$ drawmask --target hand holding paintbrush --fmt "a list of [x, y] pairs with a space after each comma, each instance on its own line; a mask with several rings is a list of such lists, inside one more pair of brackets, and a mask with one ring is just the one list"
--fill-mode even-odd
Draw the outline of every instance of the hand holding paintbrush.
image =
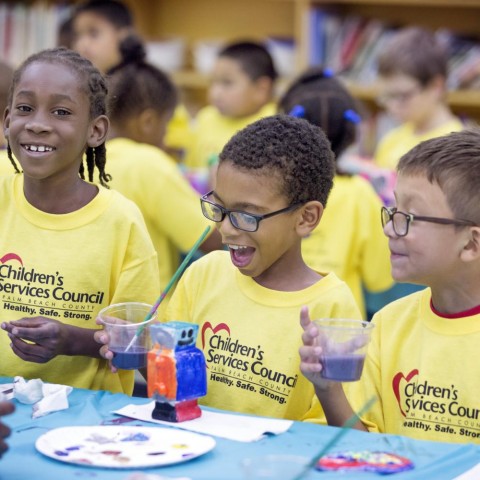
[[[159, 306], [188, 265], [193, 256], [200, 246], [212, 227], [208, 226], [196, 242], [174, 274], [167, 285], [154, 304], [143, 319], [135, 329], [135, 333], [130, 339], [128, 345], [124, 349], [123, 354], [128, 354], [130, 350], [133, 350], [135, 343], [141, 336], [143, 331], [150, 321], [155, 315]], [[109, 343], [109, 339], [105, 331], [102, 330], [95, 333], [95, 338], [97, 342], [107, 344]], [[113, 352], [109, 349], [108, 345], [104, 345], [100, 350], [101, 355], [108, 360], [112, 360], [113, 356]], [[116, 368], [112, 366], [112, 370], [116, 372]], [[97, 319], [97, 323], [103, 323], [100, 321]]]

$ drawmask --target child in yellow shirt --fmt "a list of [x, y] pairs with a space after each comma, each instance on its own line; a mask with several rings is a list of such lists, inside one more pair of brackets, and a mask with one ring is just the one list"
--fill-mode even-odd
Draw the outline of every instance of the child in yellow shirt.
[[400, 125], [387, 133], [380, 141], [375, 154], [375, 161], [381, 167], [394, 170], [401, 156], [422, 141], [463, 129], [462, 123], [451, 111], [446, 101], [447, 57], [445, 50], [433, 33], [419, 27], [407, 27], [394, 34], [378, 58], [378, 70], [382, 92], [379, 97], [379, 102]]
[[380, 310], [372, 320], [375, 326], [365, 362], [363, 377], [344, 393], [341, 384], [321, 379], [320, 347], [312, 346], [319, 330], [310, 322], [306, 307], [301, 313], [304, 346], [300, 350], [302, 371], [313, 383], [329, 424], [341, 426], [366, 399], [376, 397], [377, 401], [356, 425], [357, 429], [408, 436], [433, 441], [480, 443], [478, 416], [480, 364], [478, 360], [478, 346], [480, 342], [480, 193], [478, 186], [480, 179], [480, 132], [463, 130], [422, 142], [400, 159], [395, 190], [396, 206], [382, 209], [382, 224], [389, 243], [393, 276], [396, 281], [418, 283], [429, 287], [392, 303]]
[[333, 188], [329, 198], [329, 203], [320, 223], [302, 242], [302, 252], [307, 264], [318, 271], [333, 271], [349, 286], [364, 317], [366, 313], [363, 289], [373, 292], [384, 291], [393, 285], [390, 269], [388, 244], [378, 221], [379, 213], [382, 203], [371, 185], [361, 177], [344, 173], [338, 163], [341, 156], [356, 140], [356, 129], [360, 119], [356, 102], [340, 81], [327, 72], [314, 68], [299, 76], [290, 86], [279, 101], [279, 111], [304, 118], [314, 125], [322, 129], [329, 139], [336, 158], [336, 172]]
[[194, 121], [190, 143], [184, 162], [187, 170], [206, 169], [217, 161], [218, 155], [227, 141], [238, 131], [256, 120], [275, 113], [276, 107], [272, 101], [274, 85], [277, 75], [272, 58], [267, 49], [262, 44], [253, 42], [240, 42], [227, 45], [220, 52], [213, 69], [209, 93], [210, 104], [199, 111]]
[[[134, 21], [132, 13], [127, 5], [117, 0], [89, 0], [77, 5], [72, 17], [73, 41], [72, 48], [88, 59], [104, 73], [109, 74], [111, 70], [122, 62], [121, 45], [128, 37], [135, 34]], [[165, 146], [175, 152], [184, 148], [188, 137], [190, 117], [185, 107], [180, 104], [176, 108], [173, 116], [168, 123], [165, 141]]]

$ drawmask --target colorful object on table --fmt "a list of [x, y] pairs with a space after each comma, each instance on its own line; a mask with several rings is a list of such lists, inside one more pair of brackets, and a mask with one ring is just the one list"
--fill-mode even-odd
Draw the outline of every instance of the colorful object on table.
[[351, 417], [347, 419], [343, 425], [331, 439], [322, 448], [318, 454], [314, 456], [302, 472], [292, 480], [301, 480], [309, 470], [315, 467], [320, 459], [347, 433], [373, 405], [377, 401], [377, 397], [373, 396], [365, 403], [359, 411], [354, 413]]
[[327, 454], [319, 460], [316, 466], [316, 470], [327, 471], [337, 470], [346, 471], [364, 471], [375, 472], [381, 474], [388, 474], [406, 471], [414, 468], [413, 463], [407, 458], [387, 452], [353, 451], [342, 452]]
[[155, 345], [148, 354], [147, 365], [147, 379], [148, 396], [155, 399], [155, 405], [152, 415], [153, 419], [175, 422], [180, 422], [200, 417], [202, 412], [198, 406], [197, 399], [207, 394], [206, 362], [203, 352], [194, 345], [198, 334], [198, 325], [176, 321], [160, 324], [151, 325], [150, 330], [152, 341]]
[[35, 444], [37, 450], [48, 457], [67, 463], [94, 467], [117, 468], [143, 468], [173, 464], [186, 461], [206, 453], [215, 447], [215, 440], [211, 437], [181, 430], [167, 428], [131, 426], [79, 426], [77, 427], [64, 427], [53, 429], [42, 435], [38, 438]]
[[138, 336], [140, 336], [145, 326], [145, 322], [152, 318], [156, 313], [159, 306], [168, 293], [171, 288], [175, 283], [188, 265], [190, 261], [204, 240], [211, 229], [208, 225], [184, 259], [155, 303], [145, 318], [144, 321], [137, 330], [135, 334], [125, 350], [125, 353], [128, 352], [135, 342]]

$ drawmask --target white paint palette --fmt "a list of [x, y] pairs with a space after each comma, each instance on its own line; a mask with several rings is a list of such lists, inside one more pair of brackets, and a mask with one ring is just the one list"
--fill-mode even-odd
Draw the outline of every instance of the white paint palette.
[[35, 445], [38, 451], [45, 455], [59, 461], [79, 465], [119, 469], [156, 467], [184, 462], [204, 454], [211, 450], [215, 447], [215, 440], [211, 437], [181, 430], [170, 428], [127, 426], [79, 426], [75, 427], [62, 427], [51, 430], [38, 438]]

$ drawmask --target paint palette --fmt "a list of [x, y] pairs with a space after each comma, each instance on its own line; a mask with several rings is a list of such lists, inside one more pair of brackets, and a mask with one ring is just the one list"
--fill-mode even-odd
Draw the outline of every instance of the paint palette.
[[204, 454], [213, 449], [216, 441], [211, 437], [181, 430], [170, 428], [127, 426], [80, 426], [78, 427], [64, 427], [53, 429], [38, 438], [35, 445], [38, 451], [47, 456], [63, 462], [88, 466], [120, 469], [131, 468], [144, 468], [175, 464], [189, 460]]

